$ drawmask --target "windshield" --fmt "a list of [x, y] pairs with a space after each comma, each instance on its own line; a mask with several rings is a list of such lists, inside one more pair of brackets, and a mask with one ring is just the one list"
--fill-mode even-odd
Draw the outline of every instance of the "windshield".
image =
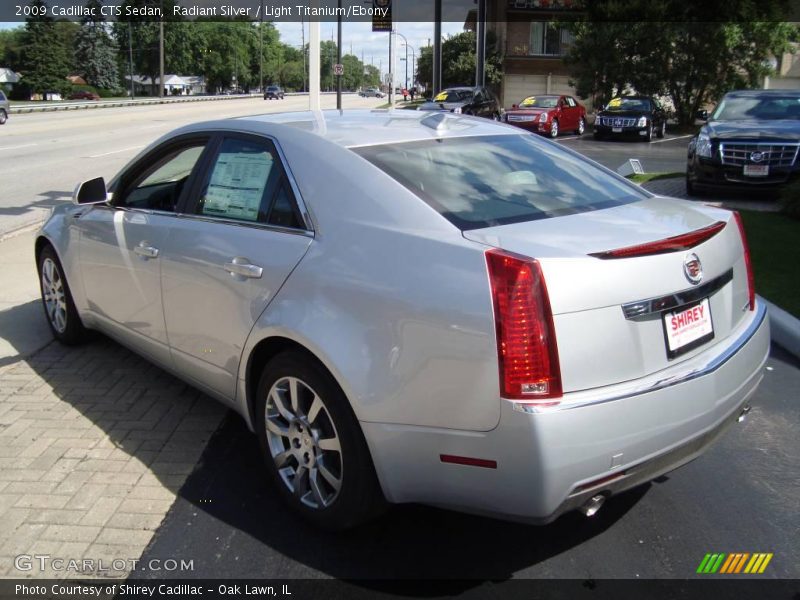
[[453, 89], [449, 90], [445, 90], [440, 93], [434, 98], [434, 102], [438, 103], [457, 102], [462, 102], [468, 100], [472, 97], [472, 90], [460, 89]]
[[519, 103], [519, 107], [531, 108], [529, 107], [544, 108], [555, 108], [558, 103], [559, 97], [549, 96], [540, 97], [532, 96], [526, 98]]
[[783, 96], [768, 95], [762, 96], [733, 96], [724, 98], [711, 116], [711, 120], [767, 120], [800, 119], [800, 94]]
[[647, 111], [651, 110], [651, 105], [650, 100], [638, 98], [618, 98], [611, 99], [605, 110], [613, 112], [622, 111]]
[[399, 144], [364, 147], [354, 150], [412, 191], [460, 229], [465, 230], [573, 214], [621, 205], [642, 199], [647, 196], [635, 187], [595, 166], [576, 154], [528, 135], [500, 135], [494, 136], [451, 138]]

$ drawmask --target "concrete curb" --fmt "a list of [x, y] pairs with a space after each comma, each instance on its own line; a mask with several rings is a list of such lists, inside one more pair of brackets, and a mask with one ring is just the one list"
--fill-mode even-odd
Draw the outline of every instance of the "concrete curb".
[[[262, 97], [261, 93], [248, 95], [212, 96], [199, 96], [168, 98], [153, 98], [138, 100], [81, 102], [67, 102], [63, 104], [53, 104], [30, 106], [19, 106], [11, 105], [10, 114], [25, 114], [32, 113], [77, 110], [150, 105], [192, 102], [213, 101], [245, 99]], [[284, 94], [288, 96], [303, 96], [309, 94], [293, 92]], [[322, 92], [322, 95], [336, 94], [334, 92]], [[342, 95], [352, 95], [356, 92], [349, 92]]]
[[780, 346], [796, 357], [800, 359], [800, 320], [796, 318], [783, 309], [763, 298], [759, 295], [759, 300], [767, 306], [770, 323], [771, 335], [772, 341]]

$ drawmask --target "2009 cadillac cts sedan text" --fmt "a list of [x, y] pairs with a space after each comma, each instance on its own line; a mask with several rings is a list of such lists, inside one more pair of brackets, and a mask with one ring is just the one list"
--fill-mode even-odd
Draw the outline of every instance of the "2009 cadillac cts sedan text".
[[35, 247], [46, 314], [56, 339], [78, 343], [89, 328], [100, 330], [237, 410], [257, 434], [271, 477], [290, 506], [320, 526], [339, 529], [361, 522], [389, 503], [417, 502], [534, 523], [546, 522], [575, 507], [592, 515], [609, 495], [650, 480], [699, 456], [730, 422], [743, 415], [760, 380], [770, 344], [765, 309], [755, 298], [747, 246], [737, 213], [654, 196], [575, 153], [513, 127], [476, 118], [411, 111], [292, 113], [203, 123], [178, 129], [144, 151], [107, 186], [100, 178], [77, 187], [74, 204], [57, 207], [38, 235]]

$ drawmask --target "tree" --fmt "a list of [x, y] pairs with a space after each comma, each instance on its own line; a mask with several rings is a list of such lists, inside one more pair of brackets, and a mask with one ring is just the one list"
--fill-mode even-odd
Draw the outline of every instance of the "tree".
[[763, 0], [757, 4], [743, 0], [729, 0], [724, 7], [725, 21], [719, 20], [717, 3], [686, 3], [681, 0], [667, 0], [659, 3], [623, 4], [609, 0], [597, 0], [585, 5], [585, 21], [568, 25], [575, 39], [565, 59], [571, 70], [572, 82], [581, 97], [595, 96], [595, 103], [601, 103], [629, 87], [642, 94], [663, 94], [671, 97], [679, 124], [693, 123], [696, 110], [732, 89], [758, 87], [765, 76], [773, 72], [768, 60], [785, 52], [796, 35], [795, 26], [781, 21], [788, 10], [787, 0]]
[[35, 94], [52, 92], [65, 93], [69, 87], [66, 77], [69, 73], [70, 51], [64, 45], [62, 37], [58, 35], [58, 30], [52, 18], [47, 15], [48, 8], [44, 0], [33, 0], [31, 5], [38, 16], [31, 16], [26, 21], [22, 47], [20, 69], [23, 76], [22, 87], [26, 92]]
[[[442, 87], [448, 87], [460, 85], [473, 85], [475, 81], [476, 69], [476, 33], [469, 31], [450, 36], [442, 43]], [[487, 35], [487, 49], [485, 63], [485, 76], [486, 84], [490, 86], [498, 86], [502, 78], [502, 60], [497, 48], [496, 37], [490, 31]], [[417, 80], [428, 88], [432, 90], [432, 66], [433, 62], [432, 46], [421, 48], [417, 63]]]
[[0, 66], [10, 68], [15, 71], [19, 70], [21, 66], [21, 56], [24, 39], [25, 31], [24, 27], [17, 27], [13, 29], [0, 30]]
[[102, 0], [89, 0], [86, 7], [93, 12], [95, 16], [85, 16], [81, 21], [81, 27], [75, 37], [75, 60], [79, 72], [89, 85], [102, 89], [117, 90], [119, 86], [119, 74], [117, 60], [117, 53], [118, 49], [115, 41], [110, 36], [101, 12]]

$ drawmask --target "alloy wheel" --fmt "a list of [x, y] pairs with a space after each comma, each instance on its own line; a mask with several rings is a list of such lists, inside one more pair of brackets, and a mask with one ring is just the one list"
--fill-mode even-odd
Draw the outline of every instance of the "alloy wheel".
[[323, 399], [307, 384], [296, 377], [282, 377], [273, 384], [267, 396], [265, 422], [268, 448], [281, 479], [288, 489], [301, 503], [310, 508], [319, 510], [328, 507], [336, 500], [342, 487], [343, 467], [341, 444], [334, 422]]
[[67, 324], [67, 306], [63, 282], [58, 267], [52, 259], [46, 258], [42, 265], [41, 283], [43, 296], [48, 317], [52, 326], [57, 332], [62, 333], [66, 330]]
[[582, 117], [579, 121], [578, 131], [577, 129], [577, 131], [578, 135], [582, 135], [584, 133], [585, 129], [585, 121]]
[[555, 120], [552, 122], [550, 136], [555, 139], [558, 135], [558, 121]]

